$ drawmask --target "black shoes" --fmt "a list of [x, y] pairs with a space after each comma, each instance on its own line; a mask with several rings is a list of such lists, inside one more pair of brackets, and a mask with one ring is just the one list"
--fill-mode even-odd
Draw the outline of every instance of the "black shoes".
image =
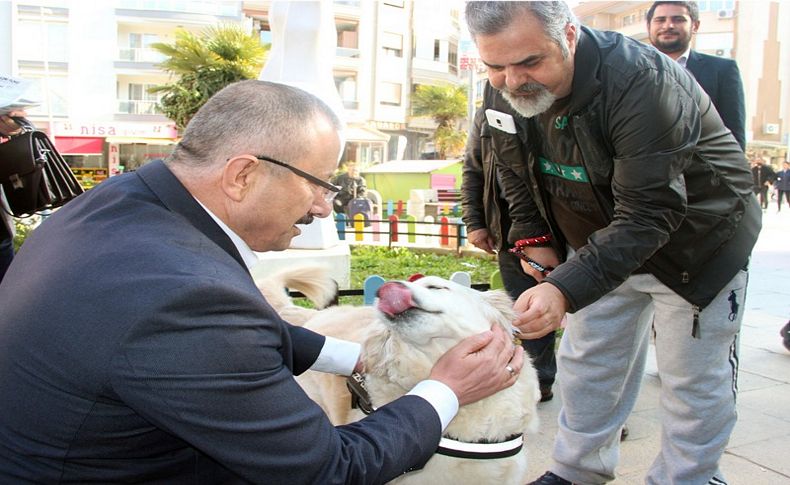
[[783, 339], [783, 343], [786, 349], [790, 351], [790, 321], [788, 321], [788, 323], [781, 329], [780, 334], [781, 335]]
[[540, 391], [541, 397], [539, 402], [546, 402], [552, 400], [554, 395], [551, 387], [550, 385], [548, 386], [542, 386], [540, 387]]
[[536, 480], [525, 485], [573, 485], [571, 482], [560, 477], [549, 471], [548, 471]]

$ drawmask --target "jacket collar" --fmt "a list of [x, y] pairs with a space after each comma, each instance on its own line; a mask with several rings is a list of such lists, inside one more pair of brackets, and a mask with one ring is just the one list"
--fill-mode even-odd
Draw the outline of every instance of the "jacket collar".
[[169, 210], [182, 216], [200, 231], [232, 257], [247, 271], [247, 267], [235, 246], [229, 237], [200, 205], [181, 183], [178, 179], [161, 160], [155, 160], [135, 172], [149, 188]]
[[601, 89], [601, 85], [598, 77], [598, 73], [601, 59], [597, 44], [593, 38], [593, 32], [587, 28], [582, 26], [579, 31], [577, 45], [574, 60], [574, 74], [573, 76], [571, 100], [569, 112], [574, 113], [578, 111], [583, 107], [588, 105], [591, 100]]

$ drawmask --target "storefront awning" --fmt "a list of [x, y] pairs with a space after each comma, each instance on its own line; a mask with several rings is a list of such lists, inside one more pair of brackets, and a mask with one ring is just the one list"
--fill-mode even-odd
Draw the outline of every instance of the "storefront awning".
[[353, 127], [349, 126], [343, 131], [346, 141], [359, 142], [380, 142], [385, 143], [389, 141], [390, 135], [372, 128], [362, 127]]
[[54, 142], [55, 146], [59, 153], [63, 155], [70, 154], [78, 154], [82, 155], [91, 154], [101, 154], [103, 146], [104, 138], [86, 137], [56, 137]]

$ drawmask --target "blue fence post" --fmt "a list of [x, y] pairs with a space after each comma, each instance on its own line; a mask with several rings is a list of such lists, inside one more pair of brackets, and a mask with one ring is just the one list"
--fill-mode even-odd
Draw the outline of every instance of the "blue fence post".
[[339, 240], [345, 240], [346, 230], [345, 226], [346, 222], [346, 215], [341, 213], [336, 215], [336, 229], [338, 233]]
[[458, 238], [459, 244], [458, 248], [460, 252], [460, 248], [466, 245], [467, 236], [466, 231], [467, 233], [467, 229], [465, 224], [459, 224], [458, 227]]
[[471, 277], [470, 273], [462, 271], [458, 271], [451, 274], [450, 280], [460, 285], [470, 288], [472, 284]]
[[375, 301], [377, 291], [383, 284], [385, 280], [381, 276], [375, 275], [371, 275], [366, 278], [363, 285], [363, 299], [364, 305], [369, 306], [373, 305]]

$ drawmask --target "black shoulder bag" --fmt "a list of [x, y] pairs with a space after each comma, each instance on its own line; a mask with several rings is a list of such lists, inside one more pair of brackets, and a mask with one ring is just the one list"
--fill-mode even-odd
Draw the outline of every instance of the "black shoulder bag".
[[0, 181], [13, 217], [27, 217], [41, 210], [57, 208], [85, 192], [63, 158], [45, 133], [37, 130], [27, 119], [14, 117], [14, 119], [24, 130], [4, 143], [0, 143]]

